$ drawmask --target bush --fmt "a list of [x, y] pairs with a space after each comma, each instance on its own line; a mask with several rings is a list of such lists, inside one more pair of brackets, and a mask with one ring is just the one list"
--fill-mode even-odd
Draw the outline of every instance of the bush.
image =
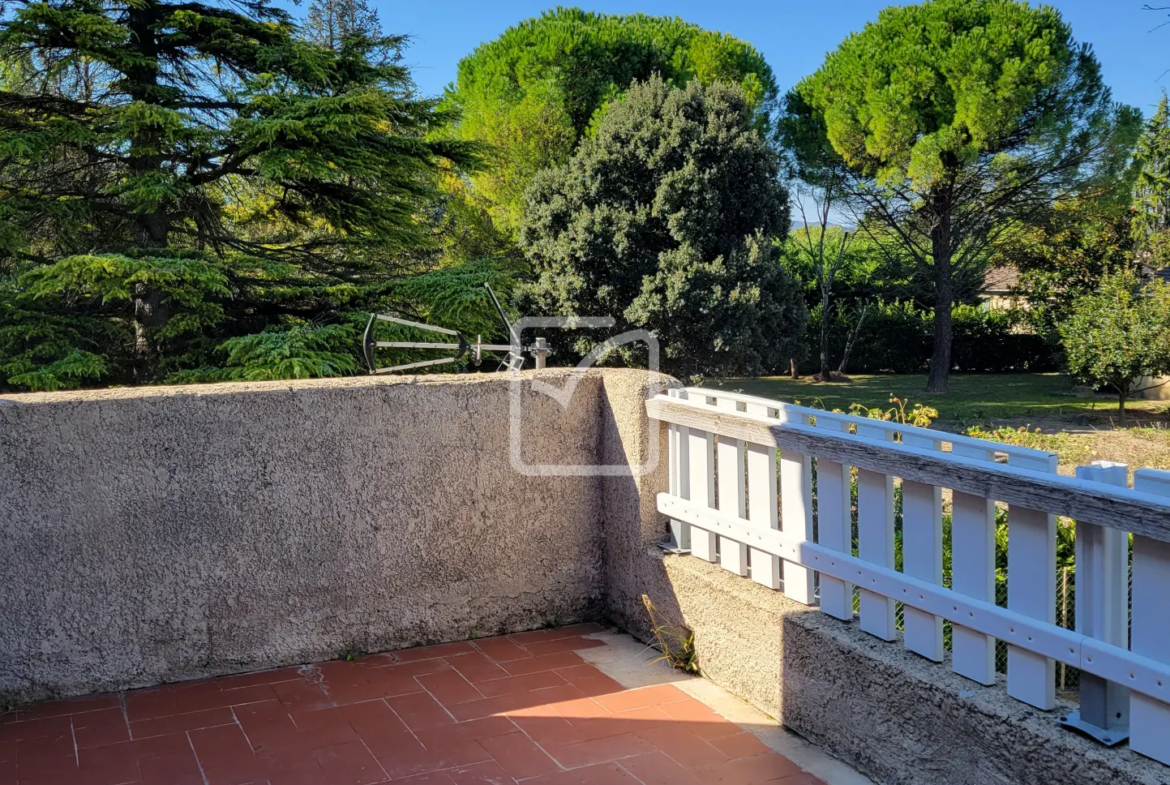
[[[520, 240], [535, 278], [517, 289], [519, 304], [525, 313], [560, 316], [613, 316], [615, 334], [639, 328], [653, 330], [662, 347], [661, 368], [684, 379], [692, 375], [756, 375], [779, 371], [801, 348], [807, 314], [799, 284], [780, 266], [772, 238], [783, 237], [790, 225], [787, 194], [782, 185], [775, 151], [755, 129], [752, 105], [740, 88], [716, 83], [708, 88], [692, 80], [685, 88], [672, 88], [657, 77], [632, 85], [625, 99], [608, 108], [594, 135], [583, 142], [566, 166], [543, 170], [529, 191]], [[593, 341], [555, 337], [560, 363], [591, 350]], [[615, 352], [628, 362], [640, 362], [639, 356], [623, 348]]]
[[[864, 323], [845, 369], [845, 373], [913, 373], [923, 369], [930, 354], [930, 314], [916, 309], [908, 302], [875, 303], [866, 310]], [[830, 341], [830, 355], [834, 368], [841, 361], [848, 336], [855, 327], [860, 310], [847, 307], [844, 311], [835, 310]], [[820, 308], [818, 304], [810, 314], [806, 336], [806, 344], [811, 347], [819, 346]], [[816, 352], [810, 352], [811, 356], [801, 367], [801, 372], [814, 373], [818, 372]]]
[[998, 372], [1051, 371], [1057, 369], [1056, 352], [1042, 337], [1029, 329], [1025, 313], [1020, 311], [993, 310], [975, 306], [957, 306], [953, 311], [953, 334], [952, 363], [956, 370], [968, 372]]
[[[1058, 350], [1028, 328], [1025, 313], [1017, 311], [987, 310], [978, 306], [957, 306], [953, 311], [953, 337], [952, 358], [954, 370], [965, 372], [1036, 372], [1058, 370]], [[896, 373], [903, 374], [925, 372], [930, 355], [933, 326], [933, 311], [918, 309], [909, 301], [871, 304], [866, 313], [865, 321], [845, 369], [845, 373]], [[835, 313], [830, 349], [834, 364], [840, 361], [848, 335], [856, 324], [859, 311], [855, 309]], [[819, 346], [819, 306], [811, 311], [805, 340], [808, 346]], [[803, 373], [817, 373], [816, 361], [814, 357], [800, 367]]]

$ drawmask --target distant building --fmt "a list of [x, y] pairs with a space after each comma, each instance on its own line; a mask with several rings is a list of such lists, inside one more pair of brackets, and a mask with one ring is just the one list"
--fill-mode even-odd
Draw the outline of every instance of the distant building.
[[1028, 308], [1026, 300], [1017, 289], [1020, 277], [1018, 269], [1013, 265], [1006, 266], [990, 268], [985, 274], [983, 282], [978, 293], [979, 298], [983, 307], [992, 310], [1010, 310], [1016, 308]]

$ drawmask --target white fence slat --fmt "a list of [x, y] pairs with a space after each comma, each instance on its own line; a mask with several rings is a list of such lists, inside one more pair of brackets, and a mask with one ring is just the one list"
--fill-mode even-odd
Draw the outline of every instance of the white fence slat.
[[[955, 491], [952, 502], [952, 589], [969, 597], [995, 603], [995, 506], [993, 500]], [[952, 619], [952, 668], [956, 673], [986, 686], [995, 684], [995, 639], [961, 626], [961, 619]], [[957, 455], [994, 462], [994, 452], [966, 445], [952, 445], [953, 452]]]
[[[1128, 538], [1125, 531], [1077, 521], [1076, 542], [1077, 587], [1075, 602], [1077, 631], [1089, 637], [1123, 649], [1128, 648]], [[1082, 673], [1080, 688], [1080, 722], [1107, 730], [1118, 729], [1129, 724], [1129, 691], [1122, 683]], [[1076, 467], [1077, 479], [1124, 487], [1128, 487], [1128, 466], [1120, 463], [1098, 461], [1089, 466]]]
[[[682, 447], [687, 444], [689, 428], [671, 423], [668, 428], [669, 472], [669, 487], [672, 494], [685, 498], [689, 498], [689, 464], [686, 459], [689, 452]], [[675, 540], [674, 545], [681, 550], [690, 550], [690, 524], [676, 520], [671, 520], [670, 524]], [[687, 395], [685, 390], [675, 388], [668, 390], [668, 397], [678, 399], [686, 399]]]
[[[1008, 513], [1008, 608], [1014, 611], [1050, 623], [1055, 623], [1056, 591], [1056, 516], [1043, 511], [1010, 505]], [[1055, 664], [1052, 659], [1016, 646], [1008, 645], [1007, 689], [1011, 697], [1043, 710], [1055, 709]], [[1008, 455], [1008, 465], [1053, 473], [1057, 471], [1057, 455], [1050, 455], [1043, 458]]]
[[[689, 480], [688, 487], [689, 499], [707, 507], [714, 507], [715, 490], [714, 483], [714, 438], [711, 433], [690, 428], [687, 435], [688, 470]], [[691, 535], [691, 549], [694, 556], [712, 562], [717, 561], [717, 542], [715, 533], [692, 526]]]
[[[787, 449], [780, 452], [780, 481], [781, 529], [791, 538], [796, 538], [802, 541], [813, 541], [813, 534], [811, 457]], [[806, 605], [815, 605], [814, 570], [794, 562], [785, 561], [783, 566], [782, 575], [785, 597]], [[779, 418], [806, 425], [809, 419], [802, 415], [790, 415], [782, 411]]]
[[[720, 435], [717, 446], [718, 510], [741, 519], [746, 517], [745, 442]], [[748, 576], [748, 553], [746, 545], [723, 537], [719, 543], [720, 562], [726, 570], [741, 576]], [[738, 411], [737, 401], [719, 397], [716, 404], [719, 409]]]
[[[777, 474], [777, 450], [773, 445], [747, 444], [748, 516], [752, 524], [761, 528], [773, 530], [779, 530]], [[749, 549], [751, 576], [754, 581], [773, 589], [781, 588], [780, 561], [778, 557], [756, 549]], [[746, 408], [747, 413], [764, 416], [776, 416], [776, 409], [757, 403], [747, 403]]]
[[[1170, 544], [1135, 535], [1133, 541], [1132, 584], [1132, 652], [1170, 664], [1170, 593]], [[1137, 752], [1170, 766], [1170, 705], [1133, 691], [1130, 708], [1130, 748]], [[1170, 497], [1170, 472], [1143, 469], [1135, 472], [1134, 490]]]
[[[818, 543], [846, 554], [852, 554], [851, 473], [850, 466], [817, 458], [817, 511]], [[848, 621], [853, 619], [853, 584], [827, 575], [823, 571], [820, 575], [820, 603], [822, 611], [835, 618]], [[818, 420], [818, 427], [839, 432], [848, 426], [839, 420]]]
[[[857, 495], [859, 556], [862, 560], [890, 568], [894, 566], [895, 549], [894, 526], [894, 490], [891, 476], [867, 470], [858, 470]], [[893, 599], [866, 590], [865, 585], [860, 583], [860, 625], [862, 630], [884, 640], [891, 641], [896, 639], [895, 602]], [[890, 441], [892, 433], [884, 429], [858, 424], [857, 435], [879, 442]]]
[[[935, 486], [909, 481], [902, 482], [903, 542], [903, 570], [905, 574], [938, 585], [942, 584], [943, 564], [943, 538], [941, 489]], [[944, 657], [943, 618], [905, 605], [904, 610], [904, 642], [907, 649], [935, 662], [942, 662]], [[903, 434], [903, 444], [924, 449], [941, 450], [941, 439], [915, 434]]]
[[1050, 657], [1082, 669], [1082, 679], [1089, 673], [1116, 682], [1128, 682], [1132, 689], [1170, 703], [1170, 665], [1044, 622], [1039, 621], [992, 604], [968, 598], [947, 588], [927, 583], [890, 568], [882, 567], [810, 542], [788, 542], [783, 532], [752, 529], [747, 523], [664, 493], [657, 497], [658, 509], [665, 514], [710, 527], [720, 533], [748, 541], [785, 559], [799, 562], [843, 580], [854, 580], [874, 587], [874, 591], [888, 597], [904, 597], [907, 604], [943, 617], [956, 613], [968, 620], [974, 630], [998, 639], [1018, 642]]
[[[1077, 521], [1076, 554], [1077, 576], [1076, 609], [1077, 630], [1095, 639], [1126, 648], [1128, 644], [1128, 538], [1124, 531]], [[1099, 461], [1090, 465], [1075, 468], [1077, 478], [1113, 485], [1128, 486], [1128, 468], [1125, 464]]]

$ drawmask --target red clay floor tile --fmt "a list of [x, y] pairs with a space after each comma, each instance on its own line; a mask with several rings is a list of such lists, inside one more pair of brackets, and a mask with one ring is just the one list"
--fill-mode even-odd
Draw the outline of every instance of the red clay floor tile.
[[0, 715], [0, 785], [431, 785], [737, 785], [775, 780], [793, 785], [824, 785], [672, 684], [627, 691], [575, 652], [606, 644], [586, 636], [601, 629], [589, 624], [472, 641], [440, 645], [340, 661], [41, 704]]

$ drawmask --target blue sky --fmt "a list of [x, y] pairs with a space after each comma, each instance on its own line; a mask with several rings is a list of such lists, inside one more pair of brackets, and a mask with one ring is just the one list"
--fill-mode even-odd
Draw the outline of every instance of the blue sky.
[[[727, 32], [751, 42], [761, 51], [773, 69], [782, 91], [818, 67], [826, 52], [834, 48], [849, 32], [859, 29], [882, 8], [895, 3], [884, 0], [611, 0], [578, 3], [582, 8], [607, 13], [642, 12], [655, 15], [676, 15], [704, 27]], [[514, 24], [556, 4], [534, 0], [427, 0], [409, 3], [372, 0], [387, 32], [411, 34], [413, 42], [405, 57], [413, 69], [415, 80], [426, 94], [438, 94], [455, 76], [459, 59]], [[1102, 63], [1104, 75], [1116, 98], [1151, 113], [1164, 87], [1170, 89], [1170, 74], [1162, 75], [1170, 66], [1170, 26], [1150, 32], [1167, 17], [1161, 12], [1142, 11], [1143, 0], [1053, 0], [1079, 40], [1091, 43]]]

